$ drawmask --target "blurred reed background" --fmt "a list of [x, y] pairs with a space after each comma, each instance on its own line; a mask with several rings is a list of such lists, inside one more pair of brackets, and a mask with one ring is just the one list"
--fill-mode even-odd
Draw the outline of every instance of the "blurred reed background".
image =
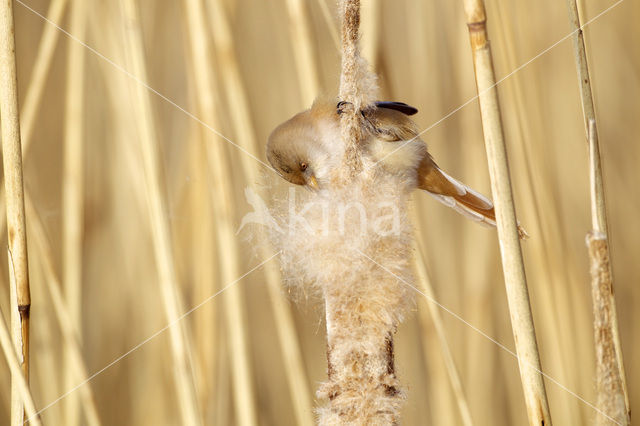
[[[243, 150], [264, 161], [264, 140], [276, 125], [308, 106], [317, 93], [337, 93], [340, 55], [336, 42], [337, 19], [333, 0], [264, 1], [225, 0], [141, 1], [21, 0], [15, 4], [16, 35], [32, 296], [31, 389], [45, 425], [95, 424], [98, 417], [103, 425], [248, 424], [272, 425], [313, 424], [314, 389], [326, 376], [323, 311], [314, 297], [283, 303], [276, 258], [235, 282], [272, 255], [235, 234], [243, 215], [251, 211], [243, 192], [247, 186], [264, 195], [263, 181], [286, 190], [286, 184]], [[494, 0], [486, 4], [497, 78], [507, 77], [499, 86], [519, 219], [532, 236], [523, 246], [544, 372], [588, 402], [595, 403], [593, 327], [585, 235], [590, 229], [587, 147], [571, 43], [569, 37], [514, 74], [510, 73], [570, 33], [566, 3]], [[482, 192], [490, 193], [477, 101], [468, 102], [476, 92], [462, 1], [363, 0], [363, 50], [379, 74], [383, 99], [404, 101], [421, 109], [416, 118], [432, 153], [444, 169]], [[625, 0], [585, 28], [603, 157], [616, 294], [632, 413], [640, 410], [640, 315], [639, 223], [640, 101], [639, 2]], [[415, 193], [416, 230], [426, 249], [426, 264], [437, 301], [508, 348], [514, 348], [495, 231], [477, 226], [426, 196]], [[442, 324], [475, 425], [517, 425], [527, 423], [516, 358], [459, 320], [441, 310]], [[441, 345], [430, 316], [415, 314], [401, 326], [396, 341], [397, 372], [409, 395], [404, 411], [403, 424], [463, 424], [446, 371]], [[555, 425], [589, 424], [597, 416], [592, 408], [554, 382], [545, 381]], [[229, 288], [56, 403], [48, 405], [192, 308], [231, 284]], [[9, 422], [11, 376], [5, 367], [0, 368], [0, 424]], [[612, 0], [591, 0], [582, 4], [583, 23], [614, 4]], [[0, 306], [8, 313], [8, 270], [3, 260]], [[44, 15], [91, 48], [86, 49], [33, 12]], [[427, 309], [425, 300], [418, 297], [417, 312]]]

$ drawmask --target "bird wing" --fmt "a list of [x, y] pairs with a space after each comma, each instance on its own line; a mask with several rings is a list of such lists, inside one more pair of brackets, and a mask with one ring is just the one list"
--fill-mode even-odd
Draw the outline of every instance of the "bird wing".
[[496, 226], [495, 214], [492, 202], [487, 198], [447, 174], [437, 166], [431, 156], [427, 153], [423, 159], [418, 169], [418, 187], [427, 192], [439, 201], [457, 211], [467, 217], [475, 221], [491, 226]]
[[[363, 112], [369, 131], [381, 139], [390, 142], [405, 141], [417, 138], [419, 133], [417, 126], [408, 116], [408, 114], [395, 107], [401, 105], [405, 105], [409, 108], [414, 108], [404, 104], [393, 102], [377, 102], [376, 105], [381, 104], [385, 104]], [[394, 107], [390, 107], [393, 103]]]

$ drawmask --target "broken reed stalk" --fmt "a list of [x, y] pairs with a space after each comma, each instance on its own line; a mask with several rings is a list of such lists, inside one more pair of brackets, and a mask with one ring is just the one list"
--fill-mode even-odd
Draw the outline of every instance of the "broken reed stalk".
[[[10, 288], [10, 314], [13, 339], [25, 379], [29, 383], [29, 330], [30, 298], [24, 201], [24, 195], [17, 86], [13, 12], [12, 1], [1, 1], [0, 6], [0, 114], [2, 141], [3, 164], [5, 181], [7, 226], [8, 234], [8, 253]], [[15, 426], [22, 424], [24, 415], [20, 378], [13, 373], [12, 384], [11, 424]]]
[[[247, 321], [242, 288], [236, 283], [223, 293], [225, 321], [229, 342], [229, 355], [232, 368], [232, 386], [238, 424], [249, 426], [258, 424], [252, 377], [252, 370], [249, 355]], [[223, 142], [202, 137], [202, 148], [206, 155], [211, 176], [211, 190], [214, 216], [217, 223], [216, 234], [217, 251], [222, 256], [220, 276], [224, 286], [235, 281], [240, 274], [238, 254], [239, 250], [233, 227], [233, 220], [235, 213], [232, 189], [228, 182], [232, 174], [224, 150]], [[215, 85], [211, 74], [213, 70], [209, 63], [210, 54], [206, 29], [204, 8], [201, 0], [185, 0], [190, 47], [197, 93], [196, 99], [202, 119], [211, 126], [219, 128], [217, 114], [214, 101]]]
[[542, 373], [521, 250], [502, 125], [491, 52], [487, 34], [485, 9], [483, 0], [463, 0], [472, 50], [481, 115], [497, 221], [497, 225], [507, 296], [528, 417], [531, 425], [552, 425]]
[[[190, 357], [190, 347], [184, 323], [179, 318], [182, 308], [181, 297], [174, 260], [166, 197], [162, 185], [158, 142], [148, 89], [137, 81], [130, 81], [131, 91], [138, 130], [142, 161], [142, 170], [145, 180], [152, 238], [160, 290], [165, 311], [169, 324], [170, 346], [173, 359], [173, 371], [178, 399], [177, 403], [181, 413], [183, 426], [201, 425]], [[136, 0], [121, 0], [120, 5], [122, 14], [125, 43], [125, 55], [129, 70], [141, 81], [147, 81], [147, 75], [138, 10]]]
[[594, 319], [594, 339], [596, 351], [596, 377], [597, 407], [600, 411], [595, 424], [605, 426], [614, 423], [625, 426], [630, 424], [630, 412], [620, 345], [609, 247], [606, 229], [606, 218], [604, 210], [604, 196], [595, 120], [591, 119], [589, 123], [589, 149], [590, 159], [593, 229], [587, 236], [586, 241], [590, 258], [592, 283], [592, 292]]
[[[255, 134], [251, 129], [255, 128], [251, 119], [247, 91], [241, 79], [240, 69], [235, 52], [231, 30], [222, 0], [215, 0], [210, 10], [211, 28], [221, 75], [222, 85], [225, 90], [234, 134], [239, 145], [247, 152], [256, 152], [260, 149]], [[288, 367], [285, 370], [297, 424], [302, 425], [313, 425], [311, 396], [293, 318], [289, 307], [285, 302], [281, 290], [282, 279], [275, 264], [270, 262], [263, 266], [268, 290], [276, 322], [276, 327], [283, 357]], [[239, 157], [245, 182], [252, 184], [259, 180], [258, 163], [247, 155], [233, 150]], [[260, 245], [260, 255], [264, 260], [271, 256], [268, 247]], [[303, 60], [312, 61], [313, 57], [310, 41], [306, 41], [308, 52]], [[303, 68], [315, 68], [315, 63], [307, 63]], [[313, 77], [301, 75], [301, 79]]]
[[[70, 318], [77, 330], [77, 336], [80, 342], [82, 334], [82, 258], [83, 224], [83, 124], [84, 120], [83, 105], [85, 67], [84, 63], [85, 47], [73, 40], [68, 39], [68, 45], [65, 116], [64, 126], [63, 189], [63, 273], [64, 295]], [[72, 34], [79, 39], [84, 39], [87, 18], [85, 4], [86, 0], [71, 0], [70, 29]], [[63, 401], [64, 425], [75, 426], [80, 423], [80, 400], [77, 394], [71, 394]], [[70, 389], [75, 385], [77, 379], [75, 371], [76, 359], [70, 348], [65, 345], [63, 371], [65, 388]]]
[[[596, 361], [597, 407], [621, 425], [630, 425], [630, 407], [620, 338], [611, 267], [605, 201], [599, 143], [591, 83], [585, 45], [576, 0], [567, 0], [573, 43], [575, 61], [579, 84], [584, 121], [589, 145], [591, 208], [593, 230], [587, 237], [587, 243], [591, 265]], [[597, 424], [609, 424], [610, 420], [599, 414]]]
[[[53, 251], [47, 238], [44, 226], [41, 217], [30, 198], [30, 194], [27, 190], [25, 203], [28, 228], [31, 240], [34, 241], [36, 258], [40, 263], [45, 276], [45, 283], [64, 341], [64, 347], [70, 361], [68, 372], [74, 380], [66, 389], [70, 389], [90, 376], [82, 355], [78, 324], [72, 317], [72, 313], [63, 299], [60, 280], [55, 271], [53, 256]], [[87, 424], [91, 426], [100, 426], [100, 422], [91, 383], [82, 384], [78, 390], [82, 403], [82, 408], [86, 417]]]

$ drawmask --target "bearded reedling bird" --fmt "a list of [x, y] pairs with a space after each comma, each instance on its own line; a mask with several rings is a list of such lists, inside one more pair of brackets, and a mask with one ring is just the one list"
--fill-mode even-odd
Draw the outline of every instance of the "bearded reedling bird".
[[[413, 177], [416, 187], [427, 192], [441, 202], [475, 221], [494, 227], [496, 222], [493, 204], [489, 199], [453, 178], [439, 168], [427, 150], [426, 144], [420, 139], [417, 125], [408, 117], [417, 113], [417, 109], [401, 102], [376, 102], [374, 107], [361, 112], [367, 135], [363, 146], [364, 154], [383, 166], [388, 172]], [[269, 137], [267, 144], [267, 159], [278, 174], [291, 183], [304, 186], [317, 191], [328, 185], [332, 168], [340, 166], [344, 151], [341, 141], [340, 124], [340, 114], [351, 105], [340, 101], [337, 106], [329, 100], [321, 99], [315, 102], [311, 108], [296, 115], [276, 128]], [[521, 238], [526, 237], [526, 232], [519, 226]]]

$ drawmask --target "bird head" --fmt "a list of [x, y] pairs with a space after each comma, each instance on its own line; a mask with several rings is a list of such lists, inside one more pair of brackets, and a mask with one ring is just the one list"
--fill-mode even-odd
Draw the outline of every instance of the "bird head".
[[278, 126], [268, 138], [266, 155], [269, 162], [276, 172], [283, 178], [291, 183], [304, 186], [309, 189], [316, 191], [320, 189], [327, 174], [330, 160], [333, 156], [327, 146], [325, 140], [330, 123], [325, 123], [313, 115], [312, 111], [304, 111]]

